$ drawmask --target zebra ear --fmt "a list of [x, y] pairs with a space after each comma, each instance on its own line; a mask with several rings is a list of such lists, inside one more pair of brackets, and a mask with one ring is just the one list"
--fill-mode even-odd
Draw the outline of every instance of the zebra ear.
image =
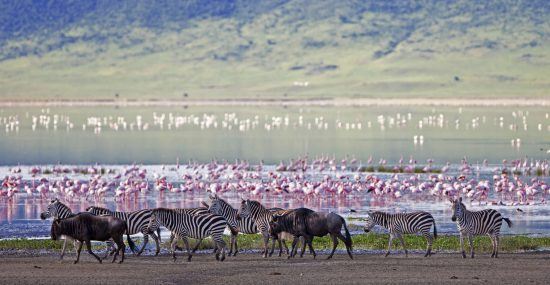
[[214, 195], [214, 196], [217, 200], [219, 198], [217, 194]]
[[210, 193], [209, 195], [209, 199], [214, 200], [215, 199], [214, 196], [213, 197]]
[[459, 197], [458, 201], [461, 203], [462, 203], [462, 197]]

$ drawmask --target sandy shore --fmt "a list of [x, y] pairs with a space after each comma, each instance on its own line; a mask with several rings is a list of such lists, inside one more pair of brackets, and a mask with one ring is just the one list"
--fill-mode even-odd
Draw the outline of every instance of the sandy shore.
[[30, 100], [14, 101], [0, 101], [0, 107], [43, 107], [108, 106], [149, 107], [162, 106], [160, 107], [176, 106], [299, 106], [398, 106], [501, 106], [538, 107], [550, 105], [550, 97], [543, 97], [541, 98], [518, 98], [510, 99], [488, 98], [417, 98], [359, 98], [355, 99], [349, 98], [297, 100], [268, 99], [264, 100], [260, 99], [210, 100], [183, 100], [179, 101], [163, 100], [90, 100], [74, 101], [70, 100], [62, 101], [34, 101]]
[[288, 261], [284, 258], [273, 258], [263, 259], [257, 254], [242, 254], [236, 257], [232, 257], [221, 263], [215, 261], [213, 256], [208, 254], [195, 255], [192, 262], [187, 262], [180, 257], [175, 264], [169, 256], [149, 257], [135, 257], [130, 255], [123, 264], [98, 263], [83, 251], [80, 263], [73, 266], [74, 254], [69, 254], [64, 261], [58, 262], [56, 254], [36, 257], [26, 256], [0, 256], [0, 273], [2, 284], [168, 284], [355, 284], [376, 283], [439, 284], [443, 283], [546, 284], [550, 278], [550, 253], [502, 254], [499, 259], [492, 259], [485, 255], [480, 255], [473, 259], [463, 259], [457, 254], [437, 254], [427, 259], [418, 254], [406, 258], [400, 254], [385, 258], [379, 255], [357, 255], [353, 261], [344, 255], [336, 255], [333, 260], [325, 260], [326, 255], [320, 255], [316, 261], [309, 256]]

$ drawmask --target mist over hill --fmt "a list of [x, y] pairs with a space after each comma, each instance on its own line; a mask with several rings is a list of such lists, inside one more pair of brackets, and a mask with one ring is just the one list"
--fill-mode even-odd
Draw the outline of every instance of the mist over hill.
[[186, 99], [269, 98], [398, 97], [547, 97], [550, 89], [550, 1], [350, 1], [288, 0], [258, 1], [246, 0], [224, 1], [68, 1], [0, 1], [0, 97], [11, 100], [34, 99]]

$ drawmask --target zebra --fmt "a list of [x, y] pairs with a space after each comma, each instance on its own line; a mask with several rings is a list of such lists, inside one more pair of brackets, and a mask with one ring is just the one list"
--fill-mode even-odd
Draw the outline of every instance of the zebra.
[[[238, 211], [239, 210], [235, 209], [224, 200], [220, 198], [216, 195], [214, 196], [210, 195], [209, 197], [211, 201], [211, 203], [208, 209], [210, 212], [224, 217], [227, 221], [228, 226], [231, 233], [230, 240], [230, 250], [228, 254], [230, 256], [236, 256], [238, 251], [237, 240], [237, 236], [239, 232], [245, 234], [255, 234], [259, 232], [253, 219], [249, 217], [244, 217], [241, 219], [238, 218]], [[233, 249], [235, 250], [233, 254]]]
[[[179, 213], [183, 213], [191, 215], [197, 215], [208, 214], [210, 213], [208, 209], [208, 207], [199, 207], [197, 208], [180, 208], [172, 209]], [[199, 247], [203, 239], [199, 239], [192, 251], [194, 254]], [[171, 232], [169, 243], [171, 245], [175, 237], [175, 233]], [[180, 247], [176, 245], [175, 249], [180, 251], [184, 250]]]
[[[288, 211], [283, 209], [277, 208], [267, 209], [257, 201], [247, 200], [242, 199], [240, 208], [237, 212], [237, 219], [246, 219], [248, 218], [253, 220], [257, 228], [259, 233], [261, 233], [264, 239], [264, 250], [263, 252], [264, 258], [267, 258], [268, 252], [268, 244], [271, 236], [273, 240], [272, 248], [274, 247], [275, 239], [280, 240], [277, 236], [272, 236], [270, 232], [270, 223], [272, 220], [274, 215], [283, 215]], [[281, 252], [281, 245], [279, 242], [280, 250]], [[271, 251], [271, 255], [273, 251]], [[287, 252], [288, 254], [288, 247]]]
[[215, 256], [217, 261], [223, 261], [225, 258], [226, 243], [223, 239], [223, 233], [227, 224], [226, 220], [221, 216], [209, 213], [207, 214], [200, 214], [194, 215], [173, 209], [158, 208], [151, 211], [153, 212], [150, 221], [150, 226], [153, 226], [153, 223], [157, 223], [167, 228], [175, 234], [176, 238], [171, 244], [171, 250], [174, 262], [176, 260], [175, 247], [177, 240], [181, 238], [184, 242], [188, 253], [188, 261], [191, 261], [192, 255], [187, 238], [189, 237], [201, 240], [211, 235], [216, 245]]
[[[85, 210], [91, 213], [97, 215], [111, 215], [115, 217], [123, 220], [127, 223], [128, 227], [128, 234], [133, 235], [133, 234], [142, 233], [144, 238], [144, 242], [142, 248], [137, 252], [137, 256], [141, 255], [147, 244], [149, 240], [148, 236], [150, 235], [154, 240], [156, 244], [156, 251], [155, 256], [159, 255], [160, 249], [160, 226], [156, 223], [149, 224], [151, 216], [152, 210], [148, 209], [139, 210], [131, 212], [124, 212], [112, 211], [108, 209], [100, 207], [94, 206], [90, 206]], [[154, 233], [157, 231], [157, 234]]]
[[[234, 248], [233, 256], [236, 256], [238, 251], [237, 238], [238, 233], [249, 234], [254, 234], [258, 233], [258, 229], [253, 219], [249, 217], [243, 217], [239, 218], [238, 214], [238, 210], [233, 208], [229, 203], [222, 199], [220, 199], [217, 194], [213, 196], [211, 194], [209, 197], [211, 201], [209, 208], [209, 212], [223, 216], [227, 221], [229, 229], [231, 233], [230, 242], [230, 250], [228, 255], [230, 256]], [[277, 238], [279, 245], [279, 257], [282, 253], [282, 246], [284, 246], [288, 255], [289, 251], [284, 239], [294, 238], [290, 235], [283, 232]], [[273, 214], [284, 214], [287, 210], [279, 208], [269, 208], [268, 210]], [[275, 243], [275, 239], [273, 239], [272, 247], [269, 256], [273, 255]]]
[[[409, 255], [404, 242], [403, 234], [412, 234], [420, 232], [426, 239], [427, 243], [427, 251], [425, 257], [431, 256], [432, 246], [433, 240], [437, 238], [437, 232], [435, 220], [430, 213], [421, 211], [417, 212], [392, 214], [378, 211], [375, 212], [369, 211], [367, 215], [364, 231], [369, 232], [375, 225], [379, 225], [389, 230], [390, 234], [388, 248], [385, 257], [389, 256], [392, 245], [392, 241], [395, 237], [399, 239], [407, 257]], [[434, 229], [433, 238], [430, 232], [432, 225]]]
[[460, 241], [462, 257], [466, 259], [466, 255], [464, 247], [464, 237], [467, 236], [468, 238], [470, 248], [471, 258], [474, 258], [473, 237], [475, 235], [482, 235], [487, 234], [491, 240], [493, 248], [491, 258], [498, 258], [498, 251], [500, 230], [502, 225], [502, 220], [506, 221], [508, 227], [512, 227], [512, 223], [510, 219], [504, 217], [497, 211], [493, 209], [487, 209], [479, 211], [468, 211], [462, 201], [462, 197], [455, 199], [450, 199], [453, 213], [451, 219], [457, 223], [457, 226], [460, 233]]
[[[60, 202], [58, 198], [54, 198], [56, 199], [51, 200], [46, 210], [40, 214], [40, 218], [43, 220], [50, 218], [52, 218], [55, 220], [60, 219], [64, 219], [75, 215], [68, 206]], [[74, 246], [76, 251], [81, 243], [77, 240], [75, 240], [68, 236], [63, 236], [64, 241], [61, 253], [59, 259], [62, 260], [64, 256], [66, 249], [67, 244], [69, 240], [74, 240]], [[105, 259], [109, 254], [109, 252], [114, 252], [116, 249], [112, 240], [107, 241], [107, 250], [106, 255], [102, 258]]]

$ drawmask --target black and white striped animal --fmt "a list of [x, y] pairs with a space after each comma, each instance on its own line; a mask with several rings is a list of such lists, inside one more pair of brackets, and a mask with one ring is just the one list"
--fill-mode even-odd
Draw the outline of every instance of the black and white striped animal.
[[[127, 223], [128, 227], [128, 234], [131, 235], [142, 233], [144, 238], [144, 242], [143, 245], [137, 254], [138, 256], [142, 253], [146, 246], [149, 240], [149, 235], [153, 238], [156, 244], [156, 251], [155, 255], [158, 255], [160, 251], [160, 226], [156, 223], [149, 223], [151, 218], [152, 210], [148, 209], [141, 210], [130, 212], [124, 212], [112, 211], [108, 209], [94, 206], [90, 206], [85, 210], [91, 213], [97, 215], [110, 215], [118, 218], [123, 220]], [[157, 231], [157, 234], [154, 232]]]
[[464, 248], [464, 236], [468, 237], [471, 254], [471, 258], [474, 258], [473, 236], [478, 235], [488, 235], [491, 239], [493, 248], [491, 257], [498, 258], [499, 235], [503, 219], [507, 223], [509, 227], [512, 227], [512, 223], [510, 219], [504, 217], [497, 211], [493, 209], [487, 209], [479, 211], [468, 211], [462, 201], [461, 197], [457, 199], [451, 199], [453, 215], [451, 219], [457, 223], [457, 226], [460, 233], [460, 240], [461, 250], [463, 258], [466, 258], [466, 254]]
[[[51, 200], [46, 210], [40, 214], [40, 218], [43, 220], [50, 218], [57, 219], [64, 219], [75, 215], [70, 208], [61, 202], [57, 198], [52, 200]], [[68, 236], [61, 237], [64, 241], [59, 260], [63, 259], [66, 249], [67, 244], [69, 240], [74, 240], [74, 246], [76, 251], [79, 246], [79, 241], [75, 240]], [[109, 250], [113, 253], [115, 249], [113, 241], [107, 241], [107, 246]], [[109, 253], [108, 249], [107, 252], [103, 259], [107, 257]]]
[[174, 261], [176, 260], [175, 249], [175, 245], [178, 239], [182, 239], [186, 247], [188, 254], [188, 262], [192, 257], [192, 253], [189, 246], [188, 237], [201, 240], [209, 236], [213, 237], [216, 247], [215, 256], [217, 260], [222, 261], [225, 259], [226, 244], [223, 238], [223, 233], [227, 224], [226, 220], [221, 216], [213, 214], [204, 214], [194, 215], [173, 209], [157, 208], [152, 211], [151, 225], [156, 222], [165, 227], [175, 234], [176, 237], [171, 244], [171, 250]]
[[231, 233], [230, 240], [230, 250], [228, 254], [230, 256], [236, 256], [238, 251], [237, 238], [238, 233], [248, 234], [252, 234], [259, 233], [255, 223], [253, 219], [249, 217], [238, 218], [238, 210], [234, 208], [224, 200], [220, 198], [216, 195], [214, 196], [210, 195], [209, 197], [211, 201], [209, 208], [210, 212], [224, 217], [226, 219], [229, 229]]
[[[270, 209], [265, 208], [261, 203], [247, 199], [248, 200], [242, 200], [240, 208], [238, 209], [237, 216], [238, 219], [252, 219], [257, 227], [259, 233], [261, 233], [264, 239], [264, 250], [262, 253], [266, 259], [268, 252], [268, 245], [270, 237], [274, 238], [273, 239], [273, 245], [276, 239], [278, 239], [279, 235], [271, 235], [270, 228], [270, 223], [272, 220], [274, 215], [280, 215], [285, 214], [287, 210], [280, 209], [276, 208]], [[279, 244], [279, 245], [281, 249], [281, 244]], [[287, 250], [288, 253], [288, 247]]]
[[[57, 219], [53, 221], [51, 228], [51, 236], [52, 240], [57, 240], [62, 236], [69, 236], [74, 239], [79, 241], [79, 246], [77, 250], [77, 257], [74, 263], [78, 263], [83, 243], [86, 243], [87, 251], [101, 263], [103, 261], [91, 251], [91, 240], [106, 241], [110, 239], [114, 240], [118, 247], [112, 261], [113, 263], [120, 252], [122, 257], [120, 263], [124, 261], [125, 246], [123, 240], [124, 233], [127, 232], [127, 225], [125, 221], [112, 216], [98, 216], [84, 212], [69, 217], [64, 219]], [[128, 241], [131, 248], [136, 247], [128, 235]]]
[[[200, 207], [196, 208], [180, 208], [172, 209], [180, 213], [185, 213], [191, 215], [195, 215], [208, 214], [210, 213], [208, 209], [208, 207]], [[199, 247], [203, 239], [199, 239], [192, 251], [194, 254]], [[174, 240], [175, 236], [175, 232], [171, 232], [169, 243], [170, 245]], [[180, 251], [184, 250], [180, 247], [176, 245], [175, 249]]]
[[[403, 234], [410, 234], [421, 233], [426, 238], [427, 244], [427, 250], [425, 257], [431, 256], [432, 246], [433, 241], [437, 236], [437, 231], [435, 221], [430, 213], [420, 211], [418, 212], [393, 214], [382, 212], [373, 212], [369, 211], [366, 218], [366, 223], [364, 229], [365, 232], [369, 232], [374, 226], [378, 225], [387, 229], [390, 234], [388, 249], [385, 255], [387, 257], [390, 253], [392, 245], [392, 241], [395, 237], [399, 239], [407, 256], [409, 255], [404, 242]], [[430, 232], [432, 225], [434, 229], [433, 238]]]
[[[239, 218], [237, 209], [235, 209], [228, 203], [217, 195], [210, 195], [209, 197], [211, 201], [209, 208], [209, 212], [223, 216], [227, 221], [230, 232], [231, 232], [229, 257], [232, 252], [235, 257], [238, 251], [237, 238], [238, 233], [249, 234], [254, 234], [258, 233], [258, 229], [253, 218], [249, 217], [243, 217]], [[277, 238], [279, 245], [279, 255], [281, 257], [283, 245], [288, 255], [289, 251], [285, 241], [285, 239], [292, 239], [292, 235], [285, 235], [285, 233], [281, 233]], [[269, 211], [273, 214], [283, 214], [287, 211], [280, 208], [270, 208]], [[273, 239], [272, 247], [269, 256], [273, 255], [275, 243], [275, 239]]]

